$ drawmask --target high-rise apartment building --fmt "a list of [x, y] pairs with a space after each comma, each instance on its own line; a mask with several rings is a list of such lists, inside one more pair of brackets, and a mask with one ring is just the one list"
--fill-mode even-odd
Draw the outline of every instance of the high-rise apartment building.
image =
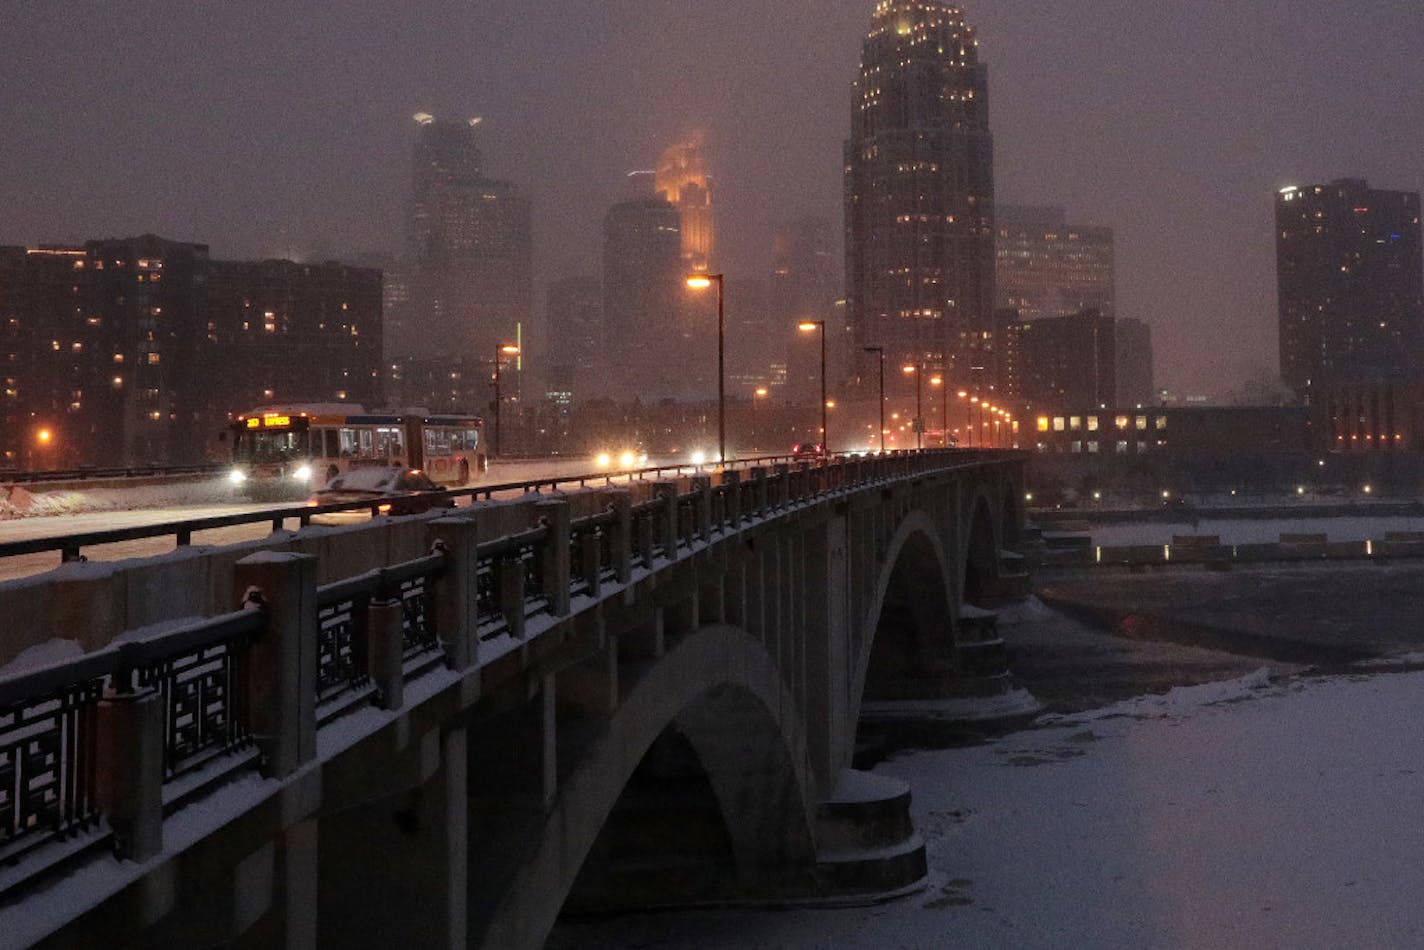
[[381, 328], [381, 272], [332, 264], [308, 265], [282, 261], [243, 263], [211, 261], [207, 247], [147, 235], [68, 247], [0, 248], [0, 467], [59, 468], [81, 464], [118, 465], [192, 463], [224, 453], [217, 437], [233, 414], [267, 401], [378, 401]]
[[1115, 316], [1114, 246], [1112, 229], [1068, 223], [1065, 210], [1057, 208], [998, 205], [996, 209], [997, 243], [996, 290], [999, 307], [1016, 310], [1021, 320], [1066, 316], [1091, 308], [1106, 316]]
[[1371, 189], [1364, 180], [1342, 179], [1323, 185], [1293, 186], [1278, 192], [1275, 203], [1281, 378], [1307, 403], [1326, 386], [1381, 381], [1418, 373], [1424, 332], [1424, 260], [1421, 256], [1420, 199], [1418, 193]]
[[702, 154], [702, 139], [700, 133], [687, 141], [670, 147], [663, 154], [656, 170], [653, 185], [656, 195], [666, 200], [678, 210], [680, 221], [683, 266], [689, 272], [706, 272], [710, 270], [715, 238], [712, 198], [712, 182]]
[[887, 362], [943, 367], [956, 387], [987, 390], [993, 385], [993, 329], [995, 257], [993, 143], [989, 122], [987, 68], [979, 59], [978, 41], [958, 6], [933, 0], [880, 0], [875, 7], [856, 83], [850, 136], [845, 146], [846, 262], [848, 317], [858, 346], [883, 345]]
[[372, 407], [382, 403], [382, 349], [383, 301], [382, 272], [374, 269], [351, 267], [335, 262], [299, 263], [283, 259], [249, 262], [211, 261], [207, 295], [209, 340], [223, 355], [212, 379], [217, 405], [233, 413], [276, 402], [351, 403]]
[[496, 347], [530, 323], [532, 266], [531, 204], [516, 184], [486, 177], [476, 135], [479, 120], [446, 121], [421, 113], [415, 117], [420, 129], [414, 151], [412, 193], [408, 230], [409, 260], [405, 272], [408, 298], [399, 324], [391, 325], [387, 343], [395, 356], [436, 357], [454, 348], [493, 355]]

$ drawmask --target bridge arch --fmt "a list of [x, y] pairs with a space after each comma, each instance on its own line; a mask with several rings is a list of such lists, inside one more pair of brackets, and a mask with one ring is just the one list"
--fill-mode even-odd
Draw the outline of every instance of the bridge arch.
[[933, 519], [923, 510], [914, 510], [903, 519], [888, 544], [861, 628], [853, 694], [853, 722], [865, 702], [880, 702], [922, 698], [933, 695], [937, 685], [953, 672], [955, 618], [951, 560]]
[[980, 490], [973, 495], [966, 513], [966, 522], [961, 536], [963, 547], [960, 562], [963, 566], [962, 586], [963, 602], [981, 605], [991, 590], [992, 583], [998, 572], [998, 553], [1001, 548], [1001, 527], [994, 515], [1000, 508], [987, 490]]
[[[548, 810], [535, 846], [506, 881], [479, 945], [490, 947], [537, 945], [549, 932], [616, 805], [648, 751], [672, 729], [685, 740], [701, 764], [724, 821], [739, 885], [750, 895], [795, 890], [799, 878], [815, 866], [812, 799], [805, 739], [797, 708], [772, 658], [760, 641], [735, 626], [715, 625], [701, 628], [678, 640], [629, 692], [621, 704], [580, 750], [571, 750], [571, 771], [560, 781], [557, 799]], [[472, 847], [471, 862], [481, 860]]]

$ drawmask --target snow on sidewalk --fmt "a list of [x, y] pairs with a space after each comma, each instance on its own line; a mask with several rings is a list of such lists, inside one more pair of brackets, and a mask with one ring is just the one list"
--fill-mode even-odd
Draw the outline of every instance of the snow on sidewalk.
[[1028, 948], [1406, 947], [1424, 945], [1424, 861], [1424, 729], [1420, 729], [1424, 673], [1361, 675], [1271, 683], [1261, 672], [1235, 681], [1179, 689], [1068, 717], [979, 747], [909, 754], [879, 769], [911, 782], [917, 826], [929, 843], [932, 885], [911, 898], [876, 907], [835, 911], [689, 913], [625, 918], [560, 928], [570, 946], [861, 948], [1007, 947]]

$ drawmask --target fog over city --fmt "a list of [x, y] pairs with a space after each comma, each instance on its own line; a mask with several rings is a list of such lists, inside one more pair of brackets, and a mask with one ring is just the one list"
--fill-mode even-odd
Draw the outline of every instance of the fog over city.
[[[70, 6], [23, 2], [7, 5], [0, 76], [14, 93], [0, 102], [0, 243], [32, 244], [145, 233], [210, 244], [218, 257], [351, 257], [360, 252], [402, 253], [415, 112], [484, 117], [482, 145], [490, 175], [520, 183], [534, 199], [535, 301], [550, 280], [598, 269], [601, 221], [627, 171], [653, 166], [663, 148], [701, 129], [716, 187], [717, 265], [732, 277], [765, 275], [775, 224], [807, 214], [842, 222], [842, 150], [869, 5], [821, 0], [690, 2], [430, 2], [412, 6], [359, 1], [341, 4]], [[1271, 196], [1284, 185], [1353, 176], [1382, 188], [1417, 191], [1424, 181], [1417, 131], [1424, 116], [1423, 39], [1418, 4], [1392, 0], [1343, 7], [1278, 1], [1223, 5], [1107, 0], [1078, 5], [985, 0], [966, 9], [988, 64], [997, 202], [1062, 206], [1077, 221], [1116, 229], [1118, 315], [1143, 319], [1154, 329], [1158, 386], [1180, 393], [1222, 394], [1277, 373]]]

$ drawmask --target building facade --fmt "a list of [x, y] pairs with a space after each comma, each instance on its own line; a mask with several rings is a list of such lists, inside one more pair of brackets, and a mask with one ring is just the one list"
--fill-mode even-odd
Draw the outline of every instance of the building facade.
[[1134, 318], [1117, 318], [1115, 325], [1116, 351], [1115, 358], [1117, 402], [1122, 405], [1151, 405], [1158, 401], [1155, 385], [1153, 351], [1151, 329], [1147, 324]]
[[0, 248], [0, 358], [5, 364], [0, 408], [0, 467], [42, 469], [94, 466], [189, 464], [224, 455], [219, 436], [234, 413], [274, 400], [378, 401], [381, 329], [381, 272], [333, 264], [305, 265], [284, 261], [240, 263], [210, 261], [208, 246], [148, 236], [92, 241], [78, 247]]
[[545, 352], [547, 375], [545, 390], [558, 401], [587, 398], [603, 388], [600, 382], [606, 362], [603, 314], [603, 290], [598, 278], [591, 276], [575, 276], [553, 282], [547, 288], [545, 318], [547, 344]]
[[884, 346], [887, 362], [942, 367], [956, 386], [988, 391], [994, 375], [995, 256], [993, 142], [989, 122], [987, 68], [979, 59], [978, 40], [956, 5], [928, 0], [881, 0], [875, 7], [856, 82], [850, 136], [845, 145], [846, 298], [857, 353], [867, 346]]
[[1116, 340], [1113, 319], [1090, 309], [1070, 316], [1007, 323], [1003, 328], [1000, 394], [1002, 399], [1027, 405], [1038, 411], [1073, 405], [1107, 406], [1116, 405]]
[[1113, 233], [1110, 228], [1069, 224], [1064, 209], [1001, 205], [996, 207], [996, 290], [999, 308], [1014, 309], [1023, 321], [1071, 315], [1090, 308], [1108, 317], [1116, 316]]
[[695, 380], [687, 375], [699, 371], [684, 343], [688, 327], [679, 211], [670, 203], [657, 197], [614, 204], [605, 217], [603, 257], [603, 307], [606, 347], [602, 395], [623, 399], [650, 399], [679, 398]]
[[1416, 374], [1424, 343], [1424, 259], [1421, 255], [1420, 201], [1418, 193], [1372, 189], [1362, 180], [1340, 179], [1324, 185], [1294, 186], [1279, 191], [1275, 203], [1281, 377], [1303, 402], [1312, 403], [1323, 387], [1383, 381]]

